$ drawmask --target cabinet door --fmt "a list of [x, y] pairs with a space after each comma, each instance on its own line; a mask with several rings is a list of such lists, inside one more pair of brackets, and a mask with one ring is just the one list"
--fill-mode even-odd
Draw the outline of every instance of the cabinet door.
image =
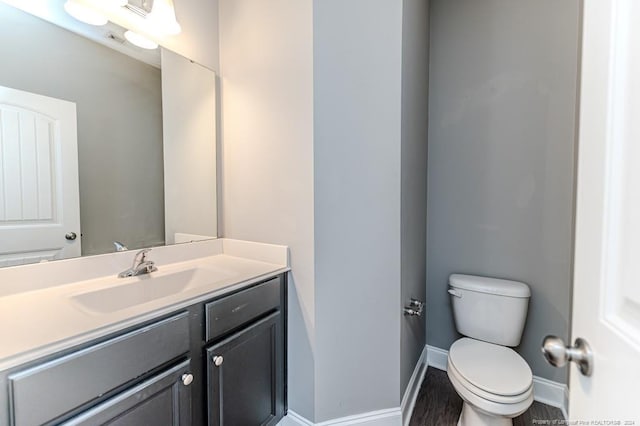
[[208, 418], [210, 426], [274, 426], [284, 414], [284, 361], [283, 328], [281, 314], [277, 312], [237, 333], [229, 338], [207, 349], [208, 391]]
[[180, 364], [153, 377], [117, 395], [103, 403], [79, 415], [64, 423], [65, 426], [88, 425], [140, 426], [144, 425], [165, 426], [191, 426], [191, 392], [189, 372], [190, 362], [185, 361]]
[[79, 412], [79, 407], [86, 406], [106, 394], [111, 393], [147, 373], [178, 358], [190, 349], [189, 316], [187, 312], [182, 312], [171, 317], [116, 336], [97, 344], [90, 344], [88, 347], [11, 374], [9, 378], [13, 424], [17, 426], [35, 426], [46, 424], [62, 417], [69, 418], [65, 413]]

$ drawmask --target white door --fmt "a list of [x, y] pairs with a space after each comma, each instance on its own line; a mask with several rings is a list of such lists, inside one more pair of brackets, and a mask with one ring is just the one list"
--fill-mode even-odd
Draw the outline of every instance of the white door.
[[572, 330], [573, 338], [584, 338], [593, 349], [593, 374], [589, 377], [582, 376], [575, 367], [571, 367], [569, 416], [573, 420], [598, 421], [617, 421], [621, 423], [584, 423], [589, 424], [640, 424], [640, 0], [585, 0], [578, 161], [576, 236]]
[[77, 145], [76, 108], [74, 103], [0, 86], [0, 266], [11, 266], [47, 260], [81, 256]]

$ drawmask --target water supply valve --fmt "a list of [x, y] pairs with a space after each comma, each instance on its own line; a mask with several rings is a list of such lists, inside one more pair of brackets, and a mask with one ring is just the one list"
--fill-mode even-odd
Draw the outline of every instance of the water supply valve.
[[410, 298], [410, 304], [403, 309], [404, 315], [413, 316], [422, 316], [423, 311], [425, 304], [425, 302], [420, 301], [414, 298]]

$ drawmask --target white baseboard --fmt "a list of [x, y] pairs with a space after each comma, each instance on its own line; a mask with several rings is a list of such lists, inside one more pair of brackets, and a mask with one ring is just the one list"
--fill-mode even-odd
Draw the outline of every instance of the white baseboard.
[[416, 400], [427, 369], [427, 355], [428, 353], [427, 346], [425, 346], [417, 363], [404, 393], [401, 403], [402, 425], [407, 426], [411, 418], [415, 405]]
[[314, 423], [305, 418], [294, 411], [288, 409], [288, 414], [279, 422], [277, 426], [345, 426], [349, 425], [384, 426], [407, 426], [410, 420], [420, 388], [426, 373], [427, 365], [427, 354], [429, 353], [426, 345], [415, 367], [406, 389], [405, 390], [400, 407], [369, 412], [330, 420], [319, 423]]
[[542, 403], [561, 409], [562, 412], [565, 419], [568, 419], [568, 401], [569, 391], [567, 385], [549, 380], [538, 376], [534, 376], [534, 399]]
[[287, 415], [279, 422], [277, 426], [346, 426], [350, 425], [383, 426], [402, 426], [402, 411], [398, 408], [391, 409], [379, 410], [330, 420], [319, 423], [314, 423], [294, 412], [290, 409]]
[[[564, 384], [556, 382], [537, 376], [533, 376], [534, 388], [534, 400], [561, 409], [566, 420], [567, 419], [568, 393], [568, 387]], [[435, 368], [445, 371], [447, 370], [447, 365], [448, 351], [443, 349], [427, 345], [427, 364]]]
[[316, 426], [344, 426], [357, 424], [371, 426], [402, 426], [402, 411], [398, 408], [392, 408], [390, 409], [380, 410], [334, 419], [316, 424]]
[[427, 345], [427, 362], [428, 366], [431, 366], [440, 370], [446, 371], [447, 367], [448, 351], [433, 346]]
[[302, 416], [293, 411], [289, 409], [287, 415], [275, 426], [314, 426], [314, 424]]

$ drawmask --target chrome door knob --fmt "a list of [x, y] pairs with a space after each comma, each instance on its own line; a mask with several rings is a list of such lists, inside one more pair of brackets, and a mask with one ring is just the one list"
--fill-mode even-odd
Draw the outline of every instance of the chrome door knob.
[[214, 356], [212, 359], [215, 366], [218, 367], [222, 365], [224, 360], [222, 356]]
[[72, 241], [76, 239], [77, 238], [77, 234], [74, 232], [70, 232], [66, 234], [65, 235], [65, 239], [69, 241]]
[[193, 375], [189, 373], [185, 373], [187, 374], [183, 374], [181, 378], [183, 384], [186, 386], [190, 385], [193, 381]]
[[591, 376], [593, 369], [593, 353], [588, 343], [583, 338], [577, 338], [572, 347], [566, 347], [562, 339], [556, 336], [545, 336], [542, 345], [542, 352], [549, 363], [556, 367], [563, 367], [568, 362], [572, 361], [576, 363], [581, 373], [586, 376]]

